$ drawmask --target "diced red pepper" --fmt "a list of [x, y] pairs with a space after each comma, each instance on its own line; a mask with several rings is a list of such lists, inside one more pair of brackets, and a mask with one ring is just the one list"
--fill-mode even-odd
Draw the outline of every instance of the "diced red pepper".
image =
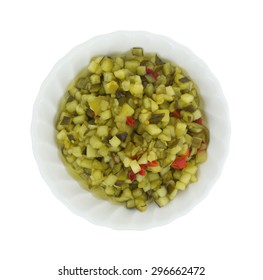
[[129, 179], [132, 181], [134, 181], [136, 178], [136, 174], [131, 170], [128, 175], [129, 175]]
[[194, 122], [201, 125], [203, 124], [203, 120], [204, 119], [200, 118], [194, 121]]
[[148, 161], [147, 166], [152, 167], [160, 166], [159, 165], [159, 163], [155, 160], [151, 162]]
[[177, 109], [176, 111], [170, 113], [170, 115], [176, 118], [180, 118], [180, 114], [181, 110]]
[[145, 169], [141, 169], [138, 173], [139, 174], [142, 176], [145, 176], [147, 173]]
[[146, 68], [146, 73], [148, 74], [152, 74], [153, 72], [154, 71], [150, 68]]
[[153, 72], [152, 75], [154, 79], [157, 79], [159, 75], [157, 72]]
[[173, 163], [172, 162], [171, 167], [178, 169], [182, 169], [186, 167], [187, 165], [187, 161], [186, 163], [187, 157], [188, 156], [183, 156], [181, 157], [177, 157]]
[[188, 148], [185, 154], [186, 157], [189, 157], [191, 152], [190, 149], [191, 148]]
[[146, 73], [152, 75], [153, 78], [156, 79], [158, 78], [159, 74], [151, 69], [152, 68], [146, 68]]
[[147, 170], [146, 169], [148, 165], [146, 164], [140, 164], [141, 169]]
[[137, 173], [143, 176], [145, 176], [147, 174], [146, 170], [147, 166], [147, 164], [140, 164], [141, 170]]
[[130, 127], [134, 127], [135, 123], [135, 121], [131, 116], [127, 116], [126, 120], [126, 124], [130, 126]]

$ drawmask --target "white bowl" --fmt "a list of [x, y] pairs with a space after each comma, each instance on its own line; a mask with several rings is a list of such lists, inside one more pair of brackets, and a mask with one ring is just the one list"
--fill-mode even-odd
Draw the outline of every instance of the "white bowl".
[[[227, 103], [218, 82], [205, 63], [201, 60], [187, 48], [166, 37], [142, 31], [120, 31], [95, 37], [76, 47], [57, 63], [45, 80], [42, 85], [34, 105], [31, 130], [32, 138], [33, 152], [41, 174], [55, 196], [68, 207], [71, 211], [95, 224], [116, 229], [126, 229], [141, 230], [166, 224], [187, 213], [202, 200], [206, 197], [222, 171], [223, 166], [227, 156], [230, 137], [230, 123]], [[58, 148], [55, 141], [55, 118], [59, 103], [69, 82], [85, 67], [93, 56], [127, 51], [134, 46], [142, 46], [145, 52], [157, 53], [163, 58], [170, 60], [184, 68], [199, 87], [201, 96], [204, 102], [204, 110], [207, 117], [210, 134], [210, 142], [208, 150], [208, 160], [199, 166], [199, 178], [198, 182], [190, 185], [185, 192], [181, 192], [169, 205], [159, 209], [154, 203], [148, 207], [147, 211], [142, 213], [138, 211], [129, 210], [122, 206], [115, 205], [95, 197], [89, 192], [83, 189], [79, 184], [67, 171], [59, 155]]]

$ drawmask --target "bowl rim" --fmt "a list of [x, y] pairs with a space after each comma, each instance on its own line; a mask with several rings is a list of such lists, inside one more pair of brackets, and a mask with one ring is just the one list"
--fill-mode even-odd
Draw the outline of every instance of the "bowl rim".
[[[72, 212], [94, 224], [118, 230], [143, 230], [161, 226], [168, 224], [174, 220], [188, 213], [202, 201], [203, 201], [208, 194], [215, 183], [223, 172], [223, 167], [228, 155], [230, 142], [231, 128], [228, 105], [220, 85], [217, 79], [213, 74], [205, 62], [197, 56], [187, 47], [166, 36], [144, 31], [121, 30], [113, 32], [95, 36], [71, 49], [70, 51], [57, 62], [44, 80], [39, 90], [39, 92], [34, 103], [31, 124], [31, 133], [32, 149], [40, 174], [49, 187], [49, 188], [58, 200], [62, 203]], [[63, 199], [58, 191], [53, 186], [53, 182], [47, 170], [43, 164], [43, 157], [40, 156], [38, 149], [38, 142], [40, 139], [36, 129], [37, 121], [39, 118], [39, 110], [45, 95], [45, 91], [49, 84], [52, 83], [53, 76], [70, 61], [75, 54], [92, 45], [104, 38], [127, 36], [127, 34], [130, 36], [144, 36], [158, 40], [162, 40], [168, 44], [181, 48], [185, 53], [187, 55], [196, 60], [204, 72], [209, 73], [209, 78], [215, 86], [220, 94], [220, 100], [221, 104], [224, 109], [224, 121], [225, 119], [224, 128], [225, 132], [224, 145], [224, 150], [219, 162], [221, 166], [213, 180], [195, 203], [193, 203], [184, 209], [178, 216], [174, 217], [175, 216], [166, 217], [166, 219], [157, 222], [153, 222], [143, 225], [123, 225], [116, 223], [112, 223], [108, 221], [98, 222], [95, 217], [88, 217], [71, 205], [68, 200]]]

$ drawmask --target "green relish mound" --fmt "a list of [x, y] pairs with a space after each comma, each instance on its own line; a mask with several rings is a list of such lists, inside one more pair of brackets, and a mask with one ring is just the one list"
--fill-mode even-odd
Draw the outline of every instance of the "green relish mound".
[[146, 210], [148, 204], [154, 202], [160, 207], [167, 205], [180, 191], [184, 191], [189, 184], [197, 181], [197, 175], [198, 165], [206, 161], [209, 138], [208, 128], [204, 125], [205, 117], [200, 107], [200, 98], [197, 87], [188, 75], [181, 67], [161, 58], [156, 54], [146, 54], [141, 47], [134, 47], [128, 53], [111, 56], [98, 56], [93, 58], [85, 69], [69, 84], [60, 106], [56, 122], [57, 133], [56, 137], [62, 158], [71, 174], [80, 182], [83, 187], [102, 198], [126, 205], [127, 208], [135, 208], [141, 211]]

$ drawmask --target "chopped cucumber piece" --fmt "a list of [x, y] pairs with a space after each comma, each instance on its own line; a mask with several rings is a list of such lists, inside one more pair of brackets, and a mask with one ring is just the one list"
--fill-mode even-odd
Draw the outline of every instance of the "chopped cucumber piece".
[[90, 145], [93, 147], [91, 148], [97, 149], [101, 148], [101, 147], [103, 144], [98, 136], [94, 135], [92, 137], [91, 135], [90, 141]]
[[119, 87], [118, 83], [115, 81], [111, 81], [109, 82], [104, 84], [104, 87], [105, 93], [110, 94], [115, 94], [116, 92]]
[[113, 63], [112, 59], [108, 58], [109, 57], [104, 57], [100, 64], [101, 64], [101, 67], [102, 71], [106, 72], [110, 72], [111, 71], [113, 67]]
[[181, 182], [182, 181], [177, 181], [176, 183], [176, 187], [177, 189], [182, 191], [185, 190], [186, 186], [185, 183]]
[[124, 103], [119, 114], [119, 116], [125, 117], [130, 116], [132, 116], [133, 115], [135, 111], [134, 110], [129, 104], [125, 103], [125, 105]]
[[158, 135], [163, 131], [155, 124], [150, 124], [146, 126], [145, 129], [150, 135], [154, 136]]
[[105, 180], [104, 180], [103, 184], [107, 186], [113, 186], [116, 182], [118, 178], [118, 177], [112, 174], [110, 174], [110, 176], [109, 174]]
[[169, 199], [167, 196], [163, 196], [165, 197], [161, 197], [155, 200], [155, 202], [159, 205], [157, 206], [162, 207], [168, 204], [170, 200]]
[[130, 163], [130, 166], [132, 170], [135, 174], [139, 172], [141, 169], [141, 167], [140, 166], [136, 160], [132, 160]]
[[109, 144], [110, 143], [112, 147], [118, 147], [121, 143], [120, 139], [116, 136], [114, 136], [109, 140]]
[[86, 148], [86, 154], [87, 158], [91, 158], [89, 159], [95, 158], [97, 157], [97, 153], [96, 151], [92, 146], [88, 145]]
[[207, 157], [207, 152], [205, 151], [199, 151], [196, 155], [196, 163], [202, 163], [206, 161]]
[[135, 56], [143, 56], [143, 49], [139, 47], [134, 47], [133, 49], [132, 47], [131, 53]]

